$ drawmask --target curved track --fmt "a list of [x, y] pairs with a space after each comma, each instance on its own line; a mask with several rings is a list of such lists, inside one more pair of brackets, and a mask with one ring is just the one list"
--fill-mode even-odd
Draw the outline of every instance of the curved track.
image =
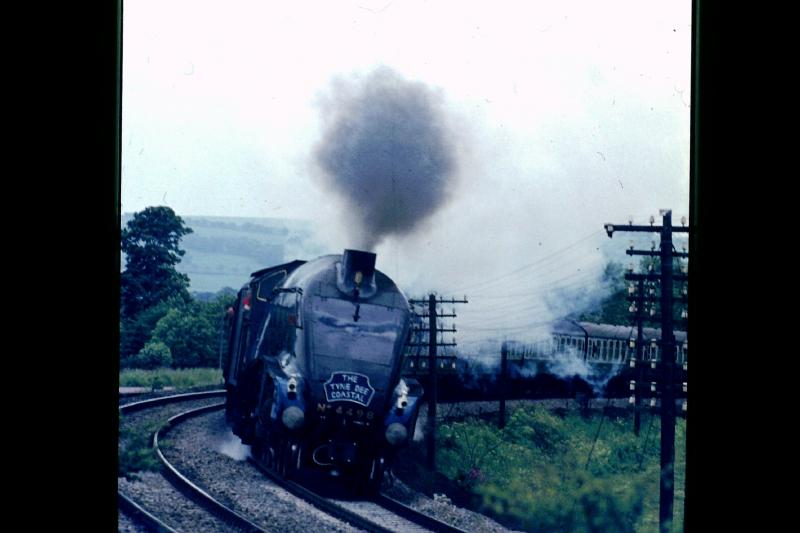
[[[180, 530], [192, 530], [201, 524], [204, 530], [229, 532], [241, 529], [229, 526], [227, 521], [213, 514], [202, 504], [194, 504], [186, 500], [188, 494], [177, 491], [171, 483], [166, 472], [160, 474], [147, 472], [142, 474], [147, 477], [145, 494], [140, 493], [135, 496], [128, 495], [118, 487], [118, 507], [129, 518], [149, 531], [176, 533]], [[172, 395], [124, 404], [119, 407], [120, 414], [129, 415], [138, 413], [127, 419], [138, 417], [153, 417], [152, 410], [156, 410], [155, 419], [160, 421], [157, 416], [163, 413], [157, 409], [172, 404], [224, 397], [226, 391], [219, 390], [206, 392]], [[175, 407], [167, 408], [169, 412], [175, 413]], [[148, 493], [154, 493], [155, 497], [145, 497]], [[169, 493], [164, 504], [165, 491]], [[155, 435], [150, 435], [151, 442]], [[180, 519], [175, 518], [180, 513]]]
[[[459, 529], [421, 513], [385, 495], [378, 495], [373, 500], [357, 501], [342, 501], [324, 497], [295, 482], [283, 478], [275, 472], [250, 458], [252, 463], [283, 489], [313, 505], [324, 512], [361, 529], [382, 533], [398, 531], [433, 531], [451, 533], [464, 533]], [[185, 411], [170, 418], [153, 436], [153, 446], [158, 457], [164, 466], [163, 475], [183, 494], [194, 502], [237, 530], [252, 532], [268, 531], [241, 514], [221, 503], [188, 478], [166, 459], [159, 446], [159, 439], [182, 421], [224, 408], [224, 403], [217, 403]], [[132, 412], [170, 403], [224, 396], [225, 391], [211, 391], [209, 392], [177, 395], [131, 403], [120, 407], [120, 412]], [[118, 491], [120, 506], [133, 518], [151, 530], [173, 532], [174, 530], [127, 497]]]
[[324, 497], [295, 482], [284, 478], [263, 464], [251, 458], [250, 462], [254, 464], [277, 484], [293, 494], [311, 503], [323, 511], [362, 529], [383, 533], [401, 531], [430, 531], [446, 533], [465, 533], [461, 530], [413, 509], [381, 493], [371, 500], [347, 501]]

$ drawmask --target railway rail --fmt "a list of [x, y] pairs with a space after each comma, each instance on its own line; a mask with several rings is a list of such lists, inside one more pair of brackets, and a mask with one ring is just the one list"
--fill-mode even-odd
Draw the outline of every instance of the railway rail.
[[[143, 485], [147, 487], [147, 492], [153, 493], [156, 497], [147, 497], [141, 493], [134, 495], [125, 493], [122, 488], [118, 488], [118, 506], [128, 519], [147, 530], [170, 533], [196, 528], [201, 523], [203, 530], [227, 532], [240, 530], [230, 526], [227, 522], [211, 512], [205, 507], [196, 503], [184, 493], [177, 490], [164, 472], [160, 474], [146, 473]], [[150, 426], [146, 422], [148, 417], [160, 424], [163, 419], [176, 411], [186, 407], [174, 404], [190, 402], [195, 403], [224, 396], [225, 392], [218, 390], [204, 392], [166, 396], [127, 403], [119, 406], [119, 413], [127, 416], [127, 421], [137, 420], [139, 426]], [[167, 412], [157, 409], [165, 406]], [[182, 516], [176, 518], [177, 513]]]
[[[249, 461], [281, 488], [328, 514], [363, 530], [381, 533], [399, 531], [431, 531], [451, 533], [464, 533], [462, 530], [413, 509], [381, 493], [372, 500], [346, 501], [324, 497], [293, 481], [284, 479], [271, 469], [251, 458]], [[269, 531], [242, 514], [220, 502], [178, 470], [165, 456], [159, 446], [168, 432], [182, 422], [223, 408], [225, 404], [221, 402], [188, 410], [171, 417], [153, 436], [152, 442], [157, 456], [164, 467], [164, 476], [185, 496], [236, 530], [252, 532]], [[119, 505], [132, 518], [151, 530], [171, 532], [176, 531], [118, 490]], [[171, 403], [224, 396], [225, 391], [206, 391], [208, 392], [177, 395], [131, 403], [120, 407], [120, 412], [129, 413]]]

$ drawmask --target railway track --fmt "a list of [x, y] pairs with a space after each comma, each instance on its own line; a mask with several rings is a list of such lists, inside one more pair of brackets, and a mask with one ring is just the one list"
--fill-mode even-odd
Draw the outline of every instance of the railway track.
[[314, 505], [324, 511], [365, 530], [383, 533], [401, 531], [405, 532], [430, 531], [446, 533], [464, 533], [464, 531], [413, 509], [390, 497], [380, 494], [370, 500], [350, 501], [321, 496], [298, 483], [284, 478], [260, 462], [250, 457], [249, 461], [281, 487]]
[[[381, 494], [371, 500], [347, 501], [324, 497], [293, 481], [284, 479], [275, 472], [251, 458], [250, 463], [255, 466], [275, 484], [325, 513], [362, 530], [385, 533], [399, 531], [433, 531], [451, 533], [464, 533], [462, 530], [417, 511], [393, 499]], [[183, 411], [169, 418], [165, 425], [156, 431], [152, 440], [156, 454], [163, 465], [163, 475], [176, 489], [205, 511], [210, 514], [228, 530], [255, 532], [276, 530], [266, 528], [247, 516], [222, 503], [183, 473], [167, 459], [159, 445], [169, 431], [185, 421], [223, 408], [225, 403], [215, 403]], [[152, 531], [172, 532], [177, 530], [151, 513], [118, 490], [120, 506], [129, 516]], [[128, 413], [177, 402], [224, 396], [224, 391], [209, 391], [211, 392], [172, 396], [132, 403], [120, 407], [120, 411]]]
[[[118, 507], [139, 529], [171, 533], [181, 531], [218, 531], [227, 533], [241, 530], [232, 527], [224, 520], [209, 511], [205, 507], [194, 503], [172, 485], [163, 473], [142, 472], [140, 482], [135, 485], [125, 483], [125, 489], [118, 487]], [[138, 428], [149, 428], [161, 424], [163, 420], [176, 412], [187, 409], [185, 403], [198, 404], [208, 404], [210, 400], [224, 396], [224, 391], [207, 392], [168, 396], [128, 403], [119, 407], [120, 415], [125, 415], [125, 423]]]

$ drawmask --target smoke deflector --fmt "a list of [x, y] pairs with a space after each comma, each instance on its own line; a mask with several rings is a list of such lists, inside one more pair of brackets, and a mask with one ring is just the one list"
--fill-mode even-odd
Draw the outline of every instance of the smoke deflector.
[[355, 250], [345, 249], [342, 257], [342, 261], [336, 264], [337, 276], [337, 288], [342, 292], [352, 297], [359, 298], [370, 298], [376, 291], [375, 272], [376, 254], [369, 252]]

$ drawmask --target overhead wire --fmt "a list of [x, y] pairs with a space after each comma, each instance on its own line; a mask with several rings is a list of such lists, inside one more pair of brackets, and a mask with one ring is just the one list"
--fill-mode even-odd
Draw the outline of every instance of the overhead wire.
[[450, 292], [457, 293], [492, 284], [505, 279], [509, 277], [520, 273], [535, 266], [559, 256], [565, 253], [571, 249], [603, 232], [603, 230], [598, 230], [563, 248], [525, 265], [523, 265], [512, 271], [502, 275], [493, 277], [489, 279], [457, 288], [450, 289]]

